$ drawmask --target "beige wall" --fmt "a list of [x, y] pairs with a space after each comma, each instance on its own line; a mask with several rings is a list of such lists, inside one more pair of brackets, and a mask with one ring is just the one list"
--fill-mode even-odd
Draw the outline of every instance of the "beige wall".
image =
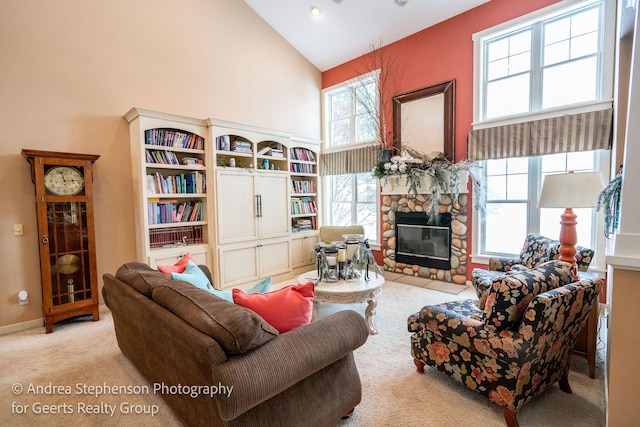
[[[98, 270], [99, 277], [135, 257], [128, 127], [122, 115], [135, 106], [201, 118], [211, 117], [286, 131], [312, 138], [320, 138], [320, 98], [321, 74], [251, 10], [244, 2], [237, 0], [121, 0], [97, 1], [75, 0], [53, 1], [31, 0], [4, 0], [0, 4], [0, 181], [0, 258], [4, 267], [0, 287], [0, 327], [41, 318], [41, 297], [34, 192], [27, 162], [19, 155], [22, 148], [91, 153], [101, 155], [95, 166], [95, 194]], [[24, 288], [30, 293], [30, 305], [18, 306], [17, 293]], [[11, 226], [16, 223], [24, 224], [25, 236], [13, 237]]]

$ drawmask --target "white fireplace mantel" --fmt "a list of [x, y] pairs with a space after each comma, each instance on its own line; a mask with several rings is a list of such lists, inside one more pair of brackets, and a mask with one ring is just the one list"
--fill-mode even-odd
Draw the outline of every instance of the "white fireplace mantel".
[[[399, 175], [380, 180], [382, 188], [381, 193], [383, 195], [398, 195], [409, 194], [409, 186], [407, 182], [407, 175]], [[460, 186], [458, 193], [468, 193], [468, 185], [467, 187], [469, 171], [465, 170], [457, 170]], [[426, 194], [428, 189], [432, 187], [434, 179], [429, 175], [424, 175], [420, 177], [420, 185], [418, 189], [418, 194]], [[445, 193], [455, 193], [455, 188], [453, 192], [446, 186], [442, 192]], [[449, 182], [448, 178], [445, 182]]]

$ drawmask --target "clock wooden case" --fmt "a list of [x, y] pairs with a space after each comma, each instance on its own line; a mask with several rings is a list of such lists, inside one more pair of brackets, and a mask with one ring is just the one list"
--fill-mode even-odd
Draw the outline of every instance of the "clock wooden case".
[[46, 333], [52, 332], [55, 323], [73, 317], [92, 314], [94, 321], [99, 319], [99, 299], [97, 282], [93, 198], [93, 179], [92, 168], [99, 155], [68, 153], [23, 149], [22, 154], [31, 165], [31, 175], [35, 188], [43, 303]]

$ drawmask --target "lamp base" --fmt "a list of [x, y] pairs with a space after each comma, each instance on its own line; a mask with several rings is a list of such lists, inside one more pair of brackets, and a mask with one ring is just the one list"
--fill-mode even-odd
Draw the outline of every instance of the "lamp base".
[[558, 259], [569, 263], [573, 265], [574, 273], [574, 280], [578, 281], [576, 257], [576, 250], [575, 246], [577, 242], [576, 222], [577, 215], [574, 213], [572, 208], [566, 208], [564, 213], [562, 214], [560, 223], [561, 225], [560, 236], [559, 240], [561, 245], [559, 251], [560, 255]]

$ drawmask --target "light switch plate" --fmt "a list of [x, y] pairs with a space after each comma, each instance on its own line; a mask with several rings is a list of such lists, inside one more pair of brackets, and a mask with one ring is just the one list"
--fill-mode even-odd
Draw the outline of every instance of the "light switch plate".
[[23, 224], [14, 224], [13, 227], [13, 232], [14, 236], [21, 236], [25, 233], [24, 232]]

